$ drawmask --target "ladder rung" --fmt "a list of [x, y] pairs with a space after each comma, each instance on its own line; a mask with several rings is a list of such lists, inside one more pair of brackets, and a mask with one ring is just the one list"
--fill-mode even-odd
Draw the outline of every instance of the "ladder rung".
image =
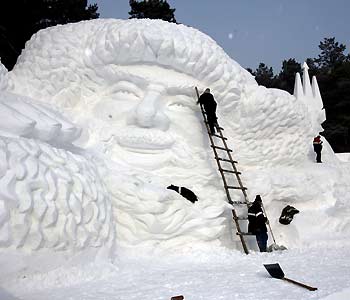
[[212, 136], [215, 136], [220, 138], [224, 140], [228, 140], [227, 139], [226, 137], [222, 137], [222, 136], [216, 134], [212, 134]]
[[248, 220], [248, 217], [235, 217], [237, 218], [233, 218], [236, 220]]
[[247, 188], [246, 187], [242, 187], [230, 186], [226, 186], [226, 188], [230, 189], [234, 189], [247, 190]]
[[222, 150], [229, 151], [227, 152], [232, 152], [232, 150], [231, 149], [218, 146], [211, 146], [212, 148], [216, 148]]
[[238, 232], [235, 234], [239, 235], [243, 235], [252, 236], [255, 234], [248, 232]]
[[233, 160], [221, 158], [215, 158], [215, 159], [227, 162], [235, 163], [239, 163], [238, 162]]
[[223, 169], [218, 169], [223, 172], [233, 173], [239, 175], [242, 173], [240, 172], [231, 170]]
[[245, 205], [249, 205], [250, 203], [251, 202], [239, 201], [231, 201], [230, 205], [231, 204], [238, 205], [244, 204]]

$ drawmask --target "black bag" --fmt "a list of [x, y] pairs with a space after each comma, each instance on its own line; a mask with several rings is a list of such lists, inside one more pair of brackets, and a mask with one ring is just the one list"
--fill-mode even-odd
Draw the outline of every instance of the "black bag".
[[298, 210], [292, 206], [288, 205], [282, 210], [282, 211], [281, 215], [279, 219], [279, 222], [284, 225], [286, 225], [290, 224], [293, 219], [294, 215], [300, 212]]

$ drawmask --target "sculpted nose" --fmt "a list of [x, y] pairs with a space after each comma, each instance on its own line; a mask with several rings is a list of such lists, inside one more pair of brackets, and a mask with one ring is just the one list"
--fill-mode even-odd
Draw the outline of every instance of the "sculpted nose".
[[161, 103], [162, 91], [156, 88], [153, 88], [148, 90], [144, 97], [141, 101], [136, 108], [135, 113], [135, 123], [139, 126], [145, 128], [157, 128], [163, 130], [167, 130], [169, 126], [169, 120], [167, 116], [163, 112]]
[[152, 127], [156, 113], [157, 113], [157, 108], [156, 106], [158, 101], [157, 100], [160, 96], [160, 95], [153, 91], [149, 91], [141, 101], [136, 108], [136, 120], [139, 125], [143, 127]]

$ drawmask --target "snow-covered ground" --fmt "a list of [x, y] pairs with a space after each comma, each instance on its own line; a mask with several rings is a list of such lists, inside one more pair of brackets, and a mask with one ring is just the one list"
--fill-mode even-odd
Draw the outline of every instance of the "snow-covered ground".
[[336, 155], [341, 161], [346, 162], [350, 162], [350, 153], [337, 153]]
[[[73, 268], [66, 266], [48, 273], [23, 277], [11, 282], [3, 282], [2, 286], [12, 297], [0, 299], [53, 300], [65, 299], [78, 300], [98, 300], [107, 299], [123, 300], [144, 299], [165, 300], [177, 295], [183, 295], [186, 300], [211, 299], [229, 300], [234, 299], [288, 299], [292, 300], [307, 299], [349, 299], [350, 293], [350, 260], [348, 256], [350, 245], [348, 240], [336, 241], [331, 240], [318, 248], [299, 249], [269, 253], [255, 253], [246, 255], [239, 252], [226, 249], [215, 248], [210, 251], [198, 249], [166, 256], [144, 256], [135, 254], [126, 256], [122, 255], [116, 265], [91, 264], [87, 263], [83, 267]], [[319, 289], [313, 292], [287, 282], [273, 278], [268, 274], [262, 264], [278, 262], [287, 277]]]
[[[322, 130], [321, 124], [326, 117], [316, 78], [310, 80], [306, 63], [302, 75], [296, 74], [294, 94], [258, 86], [253, 77], [229, 56], [209, 37], [193, 28], [154, 20], [105, 20], [101, 19], [54, 27], [38, 32], [27, 44], [14, 69], [8, 72], [0, 63], [0, 299], [165, 299], [182, 294], [187, 299], [344, 299], [349, 296], [350, 178], [349, 154], [335, 154], [327, 141], [323, 139], [322, 164], [316, 164], [311, 140]], [[248, 187], [248, 197], [251, 201], [257, 194], [261, 194], [277, 243], [289, 247], [286, 251], [259, 254], [254, 237], [246, 238], [251, 254], [244, 255], [231, 218], [231, 207], [227, 202], [196, 99], [195, 85], [201, 92], [209, 86], [218, 103], [218, 118], [242, 175], [243, 184]], [[287, 277], [317, 287], [314, 293], [269, 276], [262, 264], [279, 262]], [[177, 193], [166, 188], [171, 184], [190, 188], [198, 197], [198, 202], [192, 204]], [[277, 222], [285, 205], [292, 205], [300, 211], [288, 226]], [[242, 193], [234, 192], [231, 196], [234, 201], [242, 200]], [[239, 215], [245, 216], [247, 212], [236, 208]], [[233, 176], [231, 185], [238, 184]], [[242, 221], [242, 229], [246, 229], [246, 222]], [[269, 245], [274, 237], [269, 233]]]

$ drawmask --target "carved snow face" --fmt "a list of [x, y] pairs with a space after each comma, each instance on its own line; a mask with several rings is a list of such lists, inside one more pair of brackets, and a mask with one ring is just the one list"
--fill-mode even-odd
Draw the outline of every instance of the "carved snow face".
[[132, 165], [153, 168], [157, 165], [184, 166], [189, 169], [201, 152], [210, 151], [199, 108], [195, 106], [195, 95], [193, 87], [197, 85], [201, 89], [210, 87], [218, 103], [219, 122], [225, 130], [225, 134], [234, 145], [238, 158], [242, 164], [257, 165], [292, 164], [305, 158], [305, 151], [314, 135], [305, 104], [285, 92], [259, 87], [252, 76], [234, 61], [209, 37], [189, 27], [153, 20], [96, 20], [89, 22], [82, 22], [43, 30], [33, 37], [22, 54], [20, 62], [9, 75], [9, 85], [14, 92], [59, 105], [65, 112], [77, 107], [70, 117], [85, 129], [85, 146], [97, 146], [115, 160], [128, 162]]
[[[192, 28], [156, 20], [94, 20], [90, 22], [81, 22], [41, 31], [31, 39], [22, 56], [22, 63], [16, 66], [16, 71], [11, 74], [10, 86], [13, 91], [20, 94], [27, 94], [36, 99], [57, 105], [84, 130], [85, 134], [80, 141], [80, 146], [91, 146], [100, 148], [115, 160], [128, 162], [137, 166], [153, 168], [158, 165], [183, 166], [190, 169], [203, 151], [209, 151], [199, 108], [196, 104], [195, 85], [201, 89], [209, 86], [219, 101], [220, 109], [229, 110], [237, 106], [246, 85], [256, 85], [252, 76], [235, 62], [208, 36]], [[207, 160], [202, 154], [201, 160]]]
[[109, 76], [107, 89], [104, 94], [94, 105], [91, 116], [94, 120], [91, 139], [102, 141], [105, 148], [105, 152], [111, 156], [113, 160], [118, 161], [122, 160], [135, 166], [155, 168], [167, 164], [186, 166], [190, 167], [193, 160], [193, 153], [197, 151], [203, 151], [202, 118], [197, 104], [194, 87], [199, 82], [185, 74], [157, 66], [128, 66], [126, 67], [117, 67], [118, 78], [113, 82], [113, 76]]

